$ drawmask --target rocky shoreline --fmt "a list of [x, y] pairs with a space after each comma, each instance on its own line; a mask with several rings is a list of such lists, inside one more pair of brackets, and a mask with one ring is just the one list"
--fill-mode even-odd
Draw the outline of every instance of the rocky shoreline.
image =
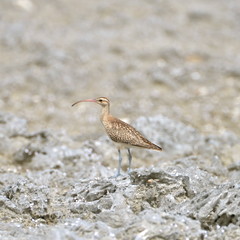
[[[239, 126], [240, 112], [240, 60], [239, 56], [240, 48], [240, 2], [235, 0], [184, 0], [178, 1], [156, 0], [111, 1], [50, 0], [0, 0], [0, 208], [0, 240], [53, 240], [117, 239], [154, 240], [158, 239], [175, 240], [187, 239], [232, 240], [240, 239], [240, 130]], [[123, 175], [116, 179], [110, 178], [116, 171], [118, 155], [116, 148], [106, 136], [99, 120], [99, 107], [85, 103], [72, 109], [71, 104], [80, 99], [107, 97], [111, 100], [111, 114], [128, 122], [145, 135], [150, 141], [163, 147], [162, 152], [133, 148], [133, 172], [127, 175], [127, 154], [123, 152]]]
[[[43, 132], [29, 133], [27, 129], [27, 121], [12, 115], [1, 114], [1, 130], [5, 133], [1, 137], [1, 159], [2, 163], [11, 156], [11, 165], [8, 159], [1, 168], [1, 189], [0, 193], [1, 205], [1, 239], [30, 239], [93, 239], [236, 239], [240, 236], [239, 219], [240, 215], [239, 208], [240, 193], [239, 176], [239, 166], [235, 164], [225, 167], [215, 153], [225, 151], [229, 152], [239, 145], [240, 139], [232, 133], [227, 136], [202, 136], [194, 129], [181, 123], [169, 124], [171, 120], [160, 116], [148, 119], [142, 117], [137, 120], [135, 125], [150, 134], [152, 139], [156, 139], [155, 135], [164, 130], [163, 126], [168, 123], [168, 132], [173, 131], [175, 136], [161, 139], [161, 145], [166, 147], [166, 154], [160, 158], [158, 154], [150, 151], [140, 154], [135, 150], [134, 158], [142, 164], [147, 159], [157, 163], [150, 167], [135, 168], [130, 175], [126, 174], [115, 179], [110, 177], [117, 162], [112, 156], [117, 156], [116, 150], [107, 138], [102, 138], [95, 141], [79, 143], [81, 147], [74, 149], [70, 147], [75, 140], [67, 136], [56, 136], [49, 132]], [[145, 127], [147, 120], [152, 129], [151, 135]], [[186, 149], [180, 157], [179, 149]], [[179, 147], [178, 143], [184, 145]]]

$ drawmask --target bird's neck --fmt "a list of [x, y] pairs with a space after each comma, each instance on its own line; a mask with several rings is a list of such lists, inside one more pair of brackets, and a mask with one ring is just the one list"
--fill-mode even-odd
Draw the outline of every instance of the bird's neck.
[[109, 105], [107, 105], [102, 108], [101, 117], [101, 121], [103, 121], [110, 113], [110, 109]]

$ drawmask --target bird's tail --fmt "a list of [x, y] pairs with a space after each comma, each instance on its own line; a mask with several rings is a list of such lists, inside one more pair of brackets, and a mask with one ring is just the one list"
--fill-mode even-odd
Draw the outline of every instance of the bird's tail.
[[161, 147], [157, 145], [152, 143], [150, 148], [154, 150], [162, 151], [163, 150], [162, 147]]

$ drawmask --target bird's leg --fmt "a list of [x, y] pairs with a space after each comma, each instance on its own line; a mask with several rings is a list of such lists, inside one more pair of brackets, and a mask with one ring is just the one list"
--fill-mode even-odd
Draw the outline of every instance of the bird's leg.
[[128, 172], [130, 175], [131, 169], [132, 156], [130, 150], [128, 147], [128, 159], [129, 163]]
[[115, 178], [121, 175], [121, 172], [120, 174], [121, 168], [122, 158], [120, 149], [118, 149], [119, 158], [118, 163], [118, 167], [116, 175], [109, 177], [111, 178]]
[[118, 167], [116, 177], [120, 175], [121, 167], [122, 160], [121, 151], [122, 150], [118, 149], [119, 158], [118, 163]]

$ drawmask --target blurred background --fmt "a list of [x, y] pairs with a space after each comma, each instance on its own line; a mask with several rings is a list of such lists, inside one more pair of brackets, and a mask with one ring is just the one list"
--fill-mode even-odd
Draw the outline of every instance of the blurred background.
[[133, 123], [139, 116], [154, 116], [160, 114], [195, 127], [204, 134], [219, 133], [231, 131], [239, 135], [240, 95], [240, 2], [233, 0], [186, 0], [178, 1], [156, 0], [111, 0], [87, 0], [0, 0], [0, 111], [11, 113], [28, 120], [30, 131], [48, 130], [66, 133], [83, 139], [96, 138], [104, 134], [99, 118], [100, 106], [86, 102], [72, 109], [71, 104], [77, 100], [102, 96], [108, 97], [111, 101], [111, 114]]

